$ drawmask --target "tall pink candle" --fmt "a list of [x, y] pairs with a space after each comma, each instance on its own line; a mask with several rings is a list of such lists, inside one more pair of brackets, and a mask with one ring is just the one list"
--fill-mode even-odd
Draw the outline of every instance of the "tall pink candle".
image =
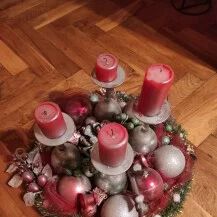
[[167, 65], [161, 64], [154, 64], [156, 65], [151, 65], [148, 69], [146, 74], [145, 77], [142, 88], [137, 107], [137, 111], [142, 114], [148, 116], [153, 116], [158, 114], [162, 106], [162, 105], [168, 94], [169, 89], [171, 86], [173, 82], [174, 78], [174, 73], [172, 69]]
[[117, 75], [118, 60], [117, 59], [114, 55], [107, 53], [102, 53], [104, 54], [100, 54], [97, 58], [96, 65], [96, 77], [99, 81], [106, 82], [110, 82], [116, 79]]
[[117, 123], [109, 123], [105, 125], [104, 125], [99, 132], [98, 136], [99, 154], [100, 159], [102, 163], [108, 166], [114, 167], [118, 166], [122, 163], [125, 158], [128, 141], [128, 133], [125, 127]]
[[57, 138], [61, 136], [65, 133], [66, 129], [66, 124], [63, 118], [62, 112], [61, 111], [58, 105], [52, 102], [43, 102], [36, 108], [34, 113], [35, 119], [36, 122], [43, 133], [46, 137], [53, 139], [53, 138]]

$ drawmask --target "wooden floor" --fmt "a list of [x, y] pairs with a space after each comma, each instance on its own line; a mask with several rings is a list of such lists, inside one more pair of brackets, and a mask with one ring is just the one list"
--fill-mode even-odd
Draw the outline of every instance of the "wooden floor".
[[0, 132], [1, 143], [0, 148], [0, 217], [35, 217], [39, 215], [31, 208], [26, 208], [20, 196], [21, 189], [15, 190], [9, 188], [6, 184], [9, 177], [3, 172], [7, 164], [7, 155], [11, 153], [19, 146], [28, 146], [29, 140], [24, 134], [32, 125], [32, 112], [37, 103], [62, 92], [69, 88], [76, 89], [81, 88], [90, 91], [97, 87], [91, 82], [90, 74], [94, 66], [97, 55], [106, 50], [116, 55], [127, 72], [127, 81], [119, 88], [138, 95], [140, 90], [145, 69], [151, 64], [160, 62], [171, 65], [175, 72], [176, 79], [169, 96], [174, 116], [189, 131], [189, 139], [196, 147], [198, 159], [195, 168], [195, 175], [192, 193], [190, 194], [183, 213], [183, 217], [217, 217], [217, 75], [216, 71], [217, 63], [217, 7], [213, 0], [213, 9], [208, 13], [198, 17], [185, 16], [174, 10], [168, 0], [69, 0], [0, 0], [0, 7]]

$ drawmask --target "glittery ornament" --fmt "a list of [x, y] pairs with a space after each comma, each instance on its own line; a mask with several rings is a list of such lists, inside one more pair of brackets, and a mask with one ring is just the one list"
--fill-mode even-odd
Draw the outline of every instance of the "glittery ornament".
[[130, 134], [129, 138], [129, 142], [133, 149], [138, 153], [147, 154], [152, 151], [157, 147], [157, 137], [155, 133], [148, 125], [144, 126], [140, 125], [142, 126], [138, 126], [131, 131]]
[[29, 171], [25, 171], [22, 175], [23, 180], [28, 183], [32, 182], [34, 178], [34, 177], [33, 173]]
[[34, 182], [30, 183], [28, 186], [28, 191], [30, 192], [34, 192], [32, 193], [37, 192], [39, 191], [39, 186]]
[[120, 114], [121, 112], [121, 108], [117, 101], [113, 99], [108, 99], [98, 102], [94, 110], [94, 115], [99, 121], [106, 120], [113, 120], [115, 115]]
[[126, 173], [124, 173], [117, 175], [106, 175], [102, 173], [97, 173], [94, 178], [96, 186], [101, 189], [105, 191], [106, 193], [111, 194], [116, 194], [121, 192], [125, 189], [127, 182], [127, 178]]
[[171, 124], [166, 124], [166, 128], [165, 126], [166, 130], [166, 131], [171, 132], [172, 132], [173, 128]]
[[66, 176], [62, 178], [61, 179], [58, 184], [58, 191], [59, 193], [62, 197], [73, 205], [77, 203], [77, 198], [78, 194], [81, 194], [90, 191], [91, 187], [91, 186], [90, 182], [88, 178], [84, 176], [76, 177], [70, 176]]
[[64, 107], [63, 106], [63, 111], [70, 115], [75, 122], [77, 126], [80, 126], [88, 115], [91, 113], [92, 108], [91, 104], [86, 96], [80, 95], [76, 95], [74, 96], [73, 96], [68, 99], [67, 100]]
[[183, 171], [185, 167], [185, 157], [181, 151], [176, 147], [172, 145], [167, 145], [169, 146], [163, 146], [159, 148], [154, 152], [155, 166], [156, 168], [164, 177], [169, 178], [174, 178], [181, 174]]
[[162, 139], [162, 144], [167, 145], [170, 143], [170, 138], [168, 136], [164, 136]]
[[47, 177], [44, 175], [40, 175], [37, 179], [37, 181], [38, 185], [42, 187], [46, 185], [45, 184], [47, 183]]
[[81, 160], [80, 152], [79, 151], [75, 145], [68, 142], [60, 146], [56, 146], [52, 151], [51, 156], [51, 164], [54, 169], [55, 172], [59, 174], [64, 174], [66, 169], [75, 169], [79, 164]]
[[90, 99], [91, 103], [95, 104], [96, 103], [99, 101], [99, 97], [98, 94], [94, 93], [93, 92], [90, 96]]
[[144, 201], [147, 202], [152, 201], [158, 199], [162, 196], [164, 188], [163, 180], [162, 179], [159, 173], [155, 170], [151, 168], [146, 168], [141, 171], [138, 171], [133, 174], [135, 178], [138, 188], [139, 192], [144, 196]]
[[103, 206], [101, 212], [101, 217], [137, 217], [139, 216], [137, 211], [136, 210], [135, 205], [133, 201], [129, 196], [121, 195], [115, 195], [106, 200], [106, 201]]

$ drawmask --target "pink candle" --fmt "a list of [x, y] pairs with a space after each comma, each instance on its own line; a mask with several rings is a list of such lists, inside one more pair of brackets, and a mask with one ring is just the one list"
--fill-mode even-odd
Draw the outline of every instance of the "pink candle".
[[168, 94], [169, 89], [171, 86], [173, 82], [174, 78], [174, 73], [172, 69], [167, 65], [161, 64], [154, 64], [156, 65], [151, 65], [148, 69], [146, 74], [141, 92], [138, 103], [137, 107], [137, 111], [144, 115], [149, 116], [153, 116], [158, 114], [162, 106], [162, 105]]
[[58, 105], [52, 102], [43, 102], [36, 108], [34, 113], [35, 119], [36, 122], [43, 133], [46, 137], [53, 139], [53, 138], [57, 138], [61, 136], [65, 133], [66, 129], [66, 124], [63, 118], [62, 112], [61, 111]]
[[117, 73], [118, 62], [117, 58], [114, 55], [107, 53], [103, 53], [105, 54], [100, 54], [97, 59], [96, 64], [96, 77], [99, 81], [106, 82], [110, 82], [117, 78]]
[[104, 125], [99, 132], [98, 136], [99, 154], [100, 159], [102, 163], [108, 166], [114, 167], [118, 166], [122, 163], [125, 158], [128, 141], [128, 133], [125, 127], [117, 123], [109, 123], [105, 125]]

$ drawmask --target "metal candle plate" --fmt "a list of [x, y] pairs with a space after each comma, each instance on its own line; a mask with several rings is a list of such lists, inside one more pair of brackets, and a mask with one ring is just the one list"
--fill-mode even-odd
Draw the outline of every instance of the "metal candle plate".
[[72, 138], [74, 131], [75, 133], [76, 127], [73, 120], [70, 116], [65, 113], [61, 113], [63, 114], [63, 117], [66, 123], [67, 129], [66, 131], [62, 136], [55, 139], [51, 139], [46, 137], [42, 132], [38, 125], [36, 124], [35, 123], [34, 129], [34, 133], [37, 140], [44, 145], [49, 146], [57, 146], [63, 144], [68, 141], [69, 141], [70, 138]]
[[125, 72], [123, 68], [119, 65], [117, 69], [117, 78], [114, 80], [110, 82], [102, 82], [98, 80], [97, 80], [95, 72], [95, 70], [92, 72], [91, 77], [94, 83], [99, 86], [103, 88], [114, 88], [120, 86], [125, 80]]
[[148, 124], [152, 124], [154, 125], [162, 123], [166, 121], [170, 116], [171, 112], [170, 105], [166, 99], [164, 103], [162, 106], [158, 115], [152, 116], [145, 116], [141, 114], [136, 112], [137, 111], [133, 111], [135, 116], [141, 121]]
[[128, 144], [125, 158], [123, 162], [120, 166], [116, 167], [110, 167], [102, 163], [99, 156], [98, 144], [95, 144], [91, 153], [91, 161], [94, 166], [98, 171], [107, 175], [117, 175], [125, 172], [129, 169], [133, 162], [134, 158], [134, 152], [130, 144]]

